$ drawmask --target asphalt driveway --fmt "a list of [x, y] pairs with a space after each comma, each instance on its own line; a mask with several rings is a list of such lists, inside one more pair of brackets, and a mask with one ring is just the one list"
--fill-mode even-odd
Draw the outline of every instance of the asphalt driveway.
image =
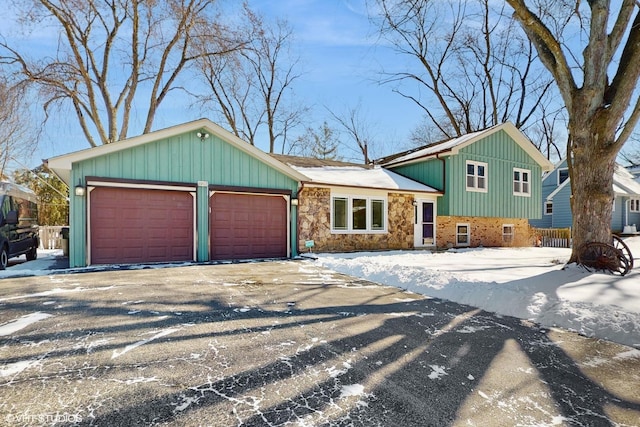
[[385, 426], [640, 425], [640, 350], [557, 330], [546, 330], [518, 319], [497, 316], [466, 306], [427, 298], [320, 269], [310, 261], [287, 261], [98, 272], [0, 280], [0, 425], [54, 425], [297, 426]]

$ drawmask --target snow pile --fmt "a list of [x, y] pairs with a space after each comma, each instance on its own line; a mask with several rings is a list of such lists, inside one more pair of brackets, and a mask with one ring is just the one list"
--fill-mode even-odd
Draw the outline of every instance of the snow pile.
[[36, 276], [51, 275], [51, 270], [56, 269], [60, 264], [63, 254], [63, 249], [53, 249], [49, 250], [43, 249], [38, 249], [38, 258], [35, 260], [26, 262], [26, 259], [24, 255], [10, 259], [8, 268], [4, 270], [0, 270], [0, 279], [12, 277]]
[[[564, 266], [570, 255], [570, 249], [558, 248], [476, 248], [435, 253], [418, 251], [366, 252], [343, 254], [320, 254], [318, 262], [325, 267], [346, 274], [432, 297], [444, 299], [481, 308], [488, 311], [534, 321], [548, 327], [555, 326], [576, 331], [584, 335], [605, 339], [640, 348], [640, 263], [636, 258], [636, 268], [623, 277], [601, 272], [592, 273], [574, 265]], [[625, 239], [635, 257], [640, 256], [640, 236]]]

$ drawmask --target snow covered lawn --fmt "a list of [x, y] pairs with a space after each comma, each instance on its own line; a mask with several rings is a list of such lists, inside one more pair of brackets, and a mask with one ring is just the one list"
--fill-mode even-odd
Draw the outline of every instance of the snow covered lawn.
[[570, 255], [570, 249], [554, 248], [493, 248], [461, 249], [438, 253], [415, 251], [368, 252], [319, 255], [318, 262], [327, 268], [382, 284], [394, 286], [420, 294], [470, 305], [500, 314], [531, 320], [546, 326], [557, 326], [589, 336], [605, 339], [640, 348], [640, 236], [625, 239], [636, 259], [636, 267], [624, 277], [599, 272], [592, 273], [574, 265], [564, 266]]

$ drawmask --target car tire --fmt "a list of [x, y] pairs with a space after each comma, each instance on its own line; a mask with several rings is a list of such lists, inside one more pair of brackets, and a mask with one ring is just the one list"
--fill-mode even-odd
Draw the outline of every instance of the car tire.
[[27, 261], [32, 261], [37, 259], [37, 246], [34, 246], [33, 248], [26, 253], [26, 257]]
[[5, 270], [7, 266], [8, 262], [9, 255], [8, 254], [8, 250], [6, 246], [5, 247], [4, 245], [0, 251], [0, 270]]

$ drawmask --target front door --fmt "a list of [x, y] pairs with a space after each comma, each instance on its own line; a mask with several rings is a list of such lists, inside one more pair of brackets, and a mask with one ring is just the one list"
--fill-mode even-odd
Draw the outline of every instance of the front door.
[[435, 202], [417, 199], [415, 208], [414, 247], [422, 247], [435, 246], [436, 242], [435, 237]]

